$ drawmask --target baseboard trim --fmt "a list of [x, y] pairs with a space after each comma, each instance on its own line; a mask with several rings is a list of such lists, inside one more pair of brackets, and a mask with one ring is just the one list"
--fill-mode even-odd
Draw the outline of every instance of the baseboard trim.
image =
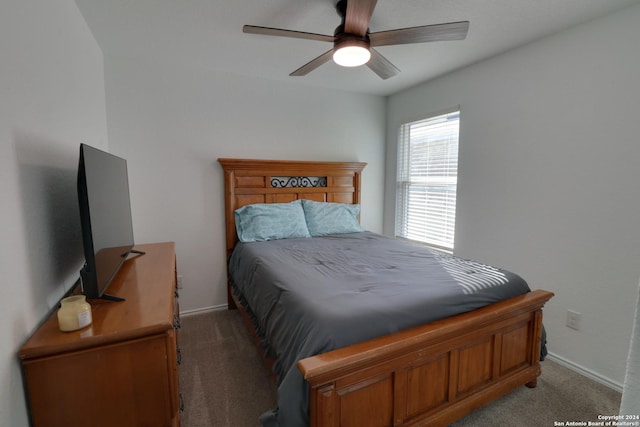
[[611, 379], [598, 374], [580, 365], [566, 359], [562, 357], [549, 352], [547, 356], [548, 359], [573, 371], [581, 375], [593, 380], [614, 390], [622, 393], [623, 388], [622, 384], [612, 380]]
[[219, 305], [206, 307], [190, 310], [181, 311], [180, 314], [181, 317], [186, 317], [194, 315], [207, 313], [209, 312], [225, 310], [227, 309], [227, 304], [221, 304], [223, 305]]

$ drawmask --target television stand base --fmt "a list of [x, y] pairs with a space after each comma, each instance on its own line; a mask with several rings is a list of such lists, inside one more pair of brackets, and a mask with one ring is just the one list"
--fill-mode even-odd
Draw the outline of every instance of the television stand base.
[[100, 299], [116, 302], [125, 301], [125, 298], [123, 298], [107, 294], [104, 294], [98, 298]]
[[139, 255], [143, 255], [146, 253], [143, 251], [132, 249], [131, 249], [121, 255], [122, 258], [126, 258], [127, 257], [131, 254]]

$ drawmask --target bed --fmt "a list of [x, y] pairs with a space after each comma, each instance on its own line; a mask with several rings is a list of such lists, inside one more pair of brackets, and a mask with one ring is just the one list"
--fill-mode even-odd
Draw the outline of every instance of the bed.
[[[225, 193], [226, 247], [229, 258], [228, 305], [230, 309], [238, 309], [276, 377], [280, 410], [265, 414], [263, 425], [301, 425], [295, 407], [282, 410], [297, 395], [301, 400], [292, 405], [304, 405], [304, 423], [314, 426], [431, 426], [446, 425], [520, 386], [535, 387], [540, 371], [540, 357], [542, 345], [542, 306], [554, 295], [548, 291], [520, 289], [497, 300], [480, 292], [485, 303], [452, 309], [455, 314], [440, 318], [405, 316], [405, 306], [390, 316], [384, 303], [379, 305], [381, 319], [400, 318], [399, 324], [389, 324], [387, 332], [377, 335], [375, 329], [368, 330], [373, 318], [360, 317], [356, 326], [344, 330], [367, 330], [363, 340], [340, 336], [294, 354], [280, 352], [275, 343], [288, 340], [278, 324], [266, 326], [259, 301], [269, 301], [269, 296], [251, 294], [247, 286], [235, 282], [249, 282], [257, 277], [274, 275], [273, 282], [281, 283], [280, 274], [288, 270], [286, 256], [298, 254], [301, 259], [310, 252], [306, 244], [322, 245], [325, 256], [337, 255], [330, 259], [346, 257], [339, 247], [346, 242], [353, 249], [348, 256], [367, 252], [376, 240], [385, 239], [397, 250], [406, 243], [365, 231], [343, 236], [298, 237], [263, 243], [280, 246], [277, 250], [286, 257], [268, 258], [273, 249], [265, 251], [266, 260], [253, 261], [253, 268], [239, 262], [239, 253], [266, 247], [262, 242], [238, 245], [235, 213], [237, 209], [256, 204], [291, 204], [300, 201], [311, 206], [315, 202], [359, 206], [361, 174], [365, 164], [357, 162], [321, 162], [227, 159], [218, 159], [224, 170]], [[372, 255], [381, 257], [371, 266], [366, 259], [353, 258], [333, 269], [333, 277], [355, 275], [363, 278], [363, 283], [351, 284], [358, 290], [378, 289], [370, 273], [390, 255]], [[285, 309], [303, 316], [308, 312], [327, 311], [341, 305], [341, 299], [333, 299], [324, 307], [316, 303], [330, 296], [317, 293], [307, 301], [292, 299], [298, 304]], [[421, 263], [431, 263], [442, 273], [457, 258], [417, 251]], [[300, 317], [293, 321], [307, 328], [292, 332], [291, 337], [313, 335], [312, 330]], [[373, 294], [372, 305], [382, 297], [374, 292], [363, 292], [363, 295]], [[304, 278], [310, 271], [291, 265]], [[308, 279], [315, 293], [321, 286], [311, 284], [322, 279]], [[265, 264], [273, 264], [273, 274], [262, 270]], [[275, 300], [266, 311], [274, 311], [281, 303]], [[268, 282], [256, 286], [268, 293]], [[348, 325], [343, 318], [337, 325]], [[319, 268], [327, 274], [326, 264]], [[298, 375], [303, 387], [297, 386]]]

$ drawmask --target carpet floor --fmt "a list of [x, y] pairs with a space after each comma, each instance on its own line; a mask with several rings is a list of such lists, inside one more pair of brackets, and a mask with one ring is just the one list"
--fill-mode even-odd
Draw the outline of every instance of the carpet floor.
[[[238, 312], [225, 310], [210, 312], [182, 317], [179, 344], [182, 354], [182, 364], [180, 368], [180, 386], [185, 408], [181, 416], [181, 427], [259, 427], [258, 417], [263, 412], [275, 406], [276, 396], [273, 380], [257, 351]], [[486, 426], [556, 426], [560, 423], [598, 421], [598, 415], [618, 415], [621, 394], [551, 361], [542, 362], [542, 374], [538, 380], [538, 386], [533, 389], [522, 387], [485, 407], [476, 411], [450, 425], [457, 427]]]

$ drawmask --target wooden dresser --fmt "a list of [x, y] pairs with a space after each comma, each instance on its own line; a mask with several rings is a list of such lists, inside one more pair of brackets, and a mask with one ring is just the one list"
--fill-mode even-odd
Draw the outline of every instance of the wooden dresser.
[[180, 362], [178, 343], [179, 314], [176, 282], [175, 244], [171, 243], [136, 245], [135, 249], [145, 251], [144, 255], [133, 256], [125, 262], [107, 290], [110, 295], [126, 298], [123, 302], [91, 301], [93, 322], [90, 326], [74, 332], [59, 332], [56, 313], [49, 317], [24, 345], [20, 352], [33, 427], [55, 426], [74, 427], [98, 426], [139, 427], [179, 426], [180, 398], [178, 384], [178, 366]]

